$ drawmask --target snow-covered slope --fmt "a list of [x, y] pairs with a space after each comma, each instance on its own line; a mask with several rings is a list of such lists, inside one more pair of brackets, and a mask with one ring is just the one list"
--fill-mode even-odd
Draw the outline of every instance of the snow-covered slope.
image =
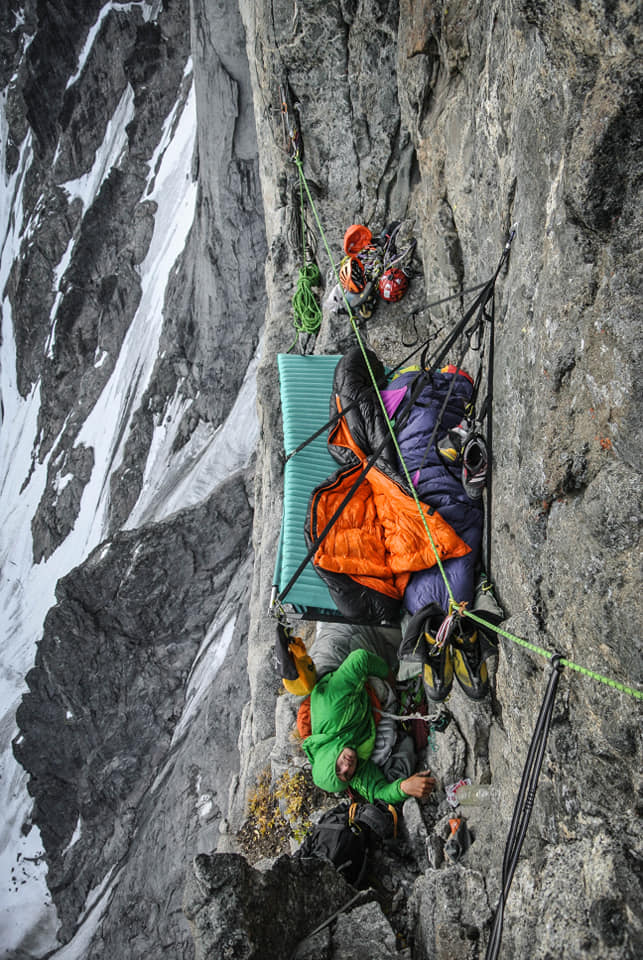
[[[186, 385], [191, 366], [166, 331], [193, 293], [183, 290], [177, 300], [177, 284], [192, 285], [199, 274], [192, 252], [187, 277], [183, 267], [190, 236], [194, 247], [199, 243], [196, 91], [188, 42], [187, 6], [178, 2], [164, 14], [159, 3], [110, 3], [79, 6], [79, 24], [69, 23], [61, 4], [40, 17], [32, 3], [14, 11], [15, 67], [1, 96], [0, 143], [3, 158], [17, 141], [17, 107], [28, 80], [39, 76], [42, 84], [53, 61], [60, 68], [60, 30], [74, 55], [69, 77], [51, 92], [47, 109], [58, 131], [58, 140], [47, 145], [28, 127], [13, 164], [7, 163], [0, 179], [0, 289], [2, 296], [0, 475], [0, 625], [2, 652], [1, 682], [0, 803], [5, 813], [0, 831], [0, 944], [3, 957], [18, 948], [38, 956], [53, 947], [59, 921], [46, 884], [46, 866], [39, 829], [31, 820], [33, 801], [27, 791], [27, 774], [14, 758], [12, 740], [20, 752], [24, 737], [17, 732], [16, 713], [59, 582], [103, 543], [105, 555], [119, 527], [132, 531], [208, 501], [229, 478], [249, 466], [258, 433], [255, 405], [256, 348], [262, 313], [247, 318], [248, 343], [234, 358], [222, 420], [212, 420], [199, 405], [199, 386]], [[121, 335], [115, 336], [101, 315], [112, 307], [101, 295], [101, 258], [96, 230], [130, 246], [139, 224], [137, 208], [145, 209], [145, 236], [139, 236], [129, 266], [136, 279], [136, 303], [126, 303]], [[230, 642], [230, 627], [236, 615], [220, 613], [204, 636], [211, 684]], [[93, 886], [77, 921], [89, 916], [94, 926], [121, 871], [110, 871]], [[70, 325], [69, 299], [93, 301], [97, 312], [95, 331]], [[65, 370], [66, 392], [57, 395], [60, 359], [73, 339], [78, 367]], [[178, 370], [167, 394], [160, 392], [156, 378], [169, 351]], [[98, 110], [88, 145], [74, 134], [88, 103]], [[108, 68], [112, 55], [146, 62], [123, 77]], [[37, 542], [44, 527], [34, 522], [40, 510], [53, 534], [44, 551]], [[60, 955], [84, 957], [87, 923], [82, 935]], [[119, 524], [114, 522], [114, 495], [120, 485], [126, 491]], [[73, 835], [66, 838], [62, 857], [79, 842], [83, 829], [80, 815]], [[55, 437], [45, 438], [52, 406], [60, 426]], [[21, 289], [40, 283], [39, 297], [21, 297]], [[128, 180], [127, 202], [110, 191]], [[89, 465], [80, 478], [73, 465], [88, 455]], [[201, 194], [217, 180], [217, 170], [201, 183]], [[31, 374], [26, 388], [23, 361], [28, 350]], [[64, 719], [74, 724], [76, 708], [66, 705]], [[46, 276], [34, 280], [36, 254]], [[136, 476], [126, 475], [134, 460], [139, 465]], [[38, 58], [28, 58], [37, 40]], [[81, 636], [76, 654], [85, 657]], [[189, 695], [192, 712], [199, 696]], [[141, 418], [150, 425], [141, 432]]]

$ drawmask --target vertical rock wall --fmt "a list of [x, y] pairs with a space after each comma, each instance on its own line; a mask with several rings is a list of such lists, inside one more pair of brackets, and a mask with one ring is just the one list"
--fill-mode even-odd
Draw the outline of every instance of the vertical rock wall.
[[[408, 215], [416, 225], [428, 300], [472, 286], [493, 272], [511, 224], [518, 226], [510, 257], [497, 285], [491, 574], [507, 614], [506, 630], [624, 684], [640, 684], [639, 526], [640, 472], [640, 334], [637, 317], [640, 216], [640, 69], [635, 56], [641, 29], [632, 4], [586, 4], [367, 2], [242, 4], [257, 105], [257, 125], [269, 249], [267, 347], [260, 373], [259, 403], [264, 437], [257, 482], [250, 674], [252, 698], [244, 724], [244, 762], [249, 783], [275, 743], [273, 692], [266, 689], [271, 631], [267, 610], [281, 510], [278, 399], [275, 354], [290, 344], [290, 299], [298, 258], [285, 230], [297, 200], [296, 175], [279, 141], [278, 84], [286, 81], [299, 111], [306, 175], [333, 254], [339, 260], [343, 231], [354, 220], [374, 226]], [[506, 924], [507, 956], [634, 957], [642, 944], [636, 882], [638, 782], [641, 746], [636, 700], [570, 669], [564, 672], [533, 820], [515, 879]], [[489, 701], [475, 706], [456, 689], [448, 702], [455, 721], [432, 761], [444, 785], [462, 775], [492, 783], [495, 803], [473, 817], [478, 837], [466, 868], [428, 870], [415, 895], [418, 957], [480, 957], [499, 889], [502, 850], [530, 738], [547, 681], [548, 661], [505, 639]], [[379, 313], [365, 326], [365, 338], [389, 363], [399, 359], [406, 328]], [[323, 353], [343, 349], [351, 335], [328, 316], [315, 348]], [[445, 309], [420, 318], [428, 336], [436, 317], [448, 323], [458, 312]], [[329, 266], [320, 244], [316, 256], [324, 272]]]

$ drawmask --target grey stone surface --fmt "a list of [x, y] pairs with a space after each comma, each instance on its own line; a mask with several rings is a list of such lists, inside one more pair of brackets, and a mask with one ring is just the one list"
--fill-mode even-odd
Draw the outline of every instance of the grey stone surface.
[[[183, 853], [196, 843], [216, 843], [218, 822], [226, 808], [230, 778], [236, 767], [237, 716], [247, 696], [247, 680], [238, 663], [245, 657], [246, 619], [243, 614], [249, 565], [244, 563], [252, 519], [239, 479], [234, 477], [226, 491], [190, 513], [140, 531], [117, 535], [58, 585], [58, 605], [51, 610], [17, 718], [21, 732], [13, 748], [18, 759], [31, 773], [30, 790], [35, 801], [34, 811], [49, 858], [49, 881], [62, 924], [62, 937], [71, 934], [89, 891], [98, 886], [116, 864], [127, 862], [110, 905], [115, 917], [124, 909], [129, 930], [140, 936], [132, 956], [147, 956], [155, 948], [145, 935], [149, 923], [140, 917], [165, 897], [172, 879], [180, 887]], [[190, 715], [188, 692], [200, 658], [208, 660], [204, 640], [216, 645], [228, 620], [235, 620], [235, 637], [222, 668], [203, 691], [197, 678], [194, 695], [202, 698], [196, 720], [180, 722], [183, 713]], [[199, 818], [199, 798], [205, 793], [212, 795], [213, 822]], [[113, 936], [107, 923], [96, 956], [109, 956]], [[149, 851], [155, 849], [156, 867], [150, 871]], [[159, 919], [157, 926], [160, 933], [168, 921]], [[122, 937], [117, 920], [113, 933]]]
[[212, 855], [199, 854], [194, 860], [186, 882], [184, 909], [194, 931], [196, 960], [235, 960], [242, 957], [246, 960], [278, 960], [293, 953], [299, 943], [321, 923], [353, 899], [354, 892], [327, 862], [280, 857], [264, 870], [253, 869], [241, 855], [217, 853]]

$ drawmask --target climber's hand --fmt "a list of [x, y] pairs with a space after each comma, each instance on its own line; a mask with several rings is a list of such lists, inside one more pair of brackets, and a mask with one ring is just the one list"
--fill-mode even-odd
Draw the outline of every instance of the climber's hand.
[[410, 796], [420, 799], [424, 799], [428, 798], [435, 788], [436, 783], [435, 778], [430, 775], [430, 770], [419, 772], [404, 780], [400, 785], [403, 792]]

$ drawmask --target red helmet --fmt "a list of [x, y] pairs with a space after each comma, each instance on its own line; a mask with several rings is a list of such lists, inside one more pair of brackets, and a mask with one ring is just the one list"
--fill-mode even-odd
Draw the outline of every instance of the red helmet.
[[379, 282], [379, 293], [383, 300], [390, 302], [395, 302], [400, 300], [406, 292], [408, 287], [408, 277], [402, 270], [394, 268], [388, 268], [381, 276]]
[[364, 289], [366, 284], [366, 280], [363, 267], [358, 258], [353, 256], [349, 256], [344, 258], [340, 266], [339, 276], [341, 285], [346, 292], [357, 293], [361, 293]]

